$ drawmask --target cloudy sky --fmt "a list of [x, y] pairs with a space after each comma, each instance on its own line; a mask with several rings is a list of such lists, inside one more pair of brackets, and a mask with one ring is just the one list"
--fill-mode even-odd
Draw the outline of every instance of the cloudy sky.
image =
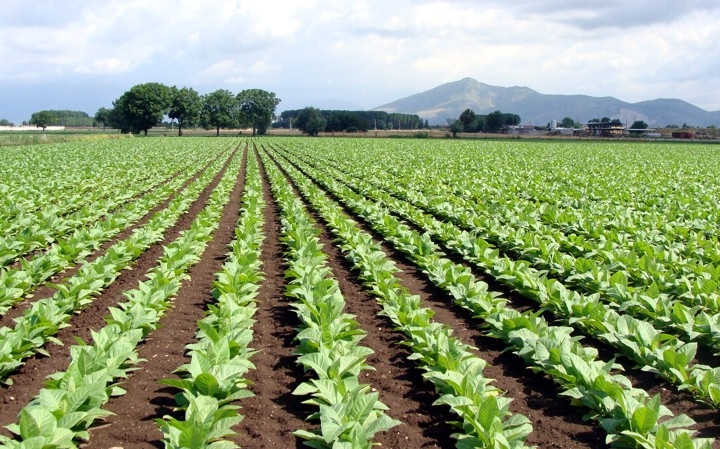
[[32, 112], [44, 109], [82, 110], [92, 115], [137, 83], [152, 82], [191, 87], [203, 94], [222, 88], [235, 92], [252, 87], [273, 91], [282, 101], [277, 111], [306, 107], [368, 109], [466, 77], [497, 86], [526, 86], [545, 94], [581, 94], [613, 97], [630, 102], [662, 98], [679, 98], [707, 110], [720, 110], [720, 3], [716, 0], [606, 0], [599, 2], [564, 0], [467, 0], [445, 1], [417, 0], [311, 0], [293, 1], [247, 0], [1, 0], [0, 13], [0, 117], [19, 123], [30, 118]]

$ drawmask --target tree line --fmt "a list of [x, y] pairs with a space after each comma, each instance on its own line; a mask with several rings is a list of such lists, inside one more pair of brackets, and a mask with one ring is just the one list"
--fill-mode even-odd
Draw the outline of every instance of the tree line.
[[93, 126], [94, 119], [85, 112], [81, 111], [59, 110], [45, 110], [32, 113], [29, 123], [43, 128], [50, 126], [83, 127]]
[[94, 118], [99, 125], [118, 129], [124, 133], [147, 133], [148, 129], [160, 124], [165, 116], [178, 124], [178, 136], [182, 136], [183, 129], [200, 126], [206, 129], [215, 129], [218, 136], [221, 129], [248, 127], [252, 128], [253, 135], [266, 133], [275, 117], [275, 110], [280, 101], [274, 93], [260, 89], [247, 89], [235, 94], [226, 89], [219, 89], [203, 96], [191, 88], [185, 87], [167, 86], [160, 83], [151, 82], [135, 85], [114, 101], [112, 108], [99, 108]]
[[498, 110], [488, 114], [484, 115], [477, 114], [470, 109], [465, 109], [455, 121], [449, 120], [450, 130], [453, 134], [454, 138], [458, 132], [474, 133], [479, 132], [497, 133], [503, 128], [507, 126], [519, 125], [521, 121], [520, 115], [509, 113], [504, 113]]
[[308, 107], [300, 110], [287, 110], [282, 112], [273, 126], [280, 128], [296, 128], [309, 135], [316, 135], [320, 132], [365, 132], [369, 130], [403, 130], [429, 128], [429, 124], [416, 114], [390, 113], [383, 111], [322, 110], [312, 107]]

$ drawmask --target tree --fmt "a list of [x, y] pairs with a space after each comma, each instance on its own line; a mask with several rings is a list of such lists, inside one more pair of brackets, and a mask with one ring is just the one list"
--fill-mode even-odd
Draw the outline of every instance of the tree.
[[281, 100], [277, 98], [274, 93], [258, 89], [246, 89], [237, 94], [237, 99], [239, 110], [240, 124], [244, 126], [251, 126], [253, 131], [252, 134], [254, 137], [257, 133], [261, 135], [265, 134], [273, 119], [275, 119], [275, 109]]
[[220, 128], [230, 128], [237, 125], [237, 111], [238, 107], [236, 98], [229, 90], [223, 89], [219, 89], [202, 97], [203, 104], [201, 115], [201, 125], [206, 129], [216, 128], [216, 136], [219, 136]]
[[640, 131], [648, 128], [648, 124], [641, 120], [637, 121], [635, 121], [630, 128], [631, 129], [630, 133], [634, 135], [640, 135], [645, 131]]
[[477, 130], [472, 126], [476, 118], [476, 113], [469, 108], [462, 112], [459, 118], [460, 122], [463, 124], [463, 132], [474, 132]]
[[160, 123], [168, 110], [170, 105], [171, 95], [170, 88], [160, 83], [150, 83], [138, 84], [125, 93], [113, 103], [116, 115], [115, 119], [123, 132], [131, 132], [135, 133], [143, 131], [146, 136], [148, 129]]
[[463, 128], [463, 123], [462, 121], [458, 119], [453, 122], [450, 126], [450, 131], [452, 132], [452, 136], [454, 139], [457, 135], [457, 133], [462, 132]]
[[633, 122], [631, 129], [646, 129], [648, 128], [648, 124], [641, 120]]
[[98, 124], [102, 126], [104, 131], [107, 126], [111, 126], [111, 110], [104, 107], [100, 107], [94, 116], [94, 121], [96, 125]]
[[194, 89], [184, 87], [178, 90], [174, 85], [170, 90], [171, 94], [170, 107], [168, 113], [169, 118], [178, 121], [178, 136], [182, 136], [182, 129], [184, 125], [186, 127], [195, 125], [200, 116], [203, 104], [200, 95]]
[[11, 127], [15, 125], [7, 119], [0, 119], [0, 126], [9, 126]]
[[296, 120], [296, 125], [302, 132], [307, 134], [310, 136], [316, 136], [326, 128], [327, 122], [322, 113], [319, 109], [312, 107], [307, 107], [301, 111]]
[[60, 125], [68, 127], [72, 127], [91, 126], [93, 121], [86, 112], [82, 111], [62, 110], [48, 110], [57, 117], [47, 125]]
[[507, 114], [503, 114], [503, 124], [506, 125], [511, 126], [518, 125], [521, 123], [521, 119], [519, 115], [510, 113], [505, 113]]
[[487, 115], [486, 119], [486, 123], [487, 131], [493, 133], [497, 133], [503, 127], [505, 120], [504, 114], [501, 111], [497, 110]]
[[569, 117], [566, 117], [562, 119], [560, 123], [560, 127], [565, 128], [573, 128], [575, 125], [575, 123], [573, 119]]
[[44, 110], [44, 111], [35, 112], [31, 116], [29, 123], [43, 129], [43, 131], [53, 122], [57, 120], [57, 116], [51, 111]]

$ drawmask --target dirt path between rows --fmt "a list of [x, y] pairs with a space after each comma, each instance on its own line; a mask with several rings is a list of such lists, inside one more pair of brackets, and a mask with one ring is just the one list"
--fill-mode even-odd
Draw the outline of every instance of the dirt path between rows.
[[[405, 287], [412, 293], [420, 296], [425, 307], [430, 307], [435, 313], [434, 320], [453, 328], [453, 336], [478, 349], [473, 353], [489, 363], [483, 372], [488, 378], [495, 379], [494, 385], [507, 392], [507, 396], [513, 399], [510, 408], [513, 413], [520, 413], [528, 417], [533, 424], [533, 431], [526, 443], [539, 447], [584, 448], [605, 448], [605, 433], [592, 423], [581, 421], [582, 412], [568, 404], [566, 399], [558, 400], [556, 385], [546, 376], [530, 371], [519, 357], [502, 351], [506, 348], [501, 341], [484, 336], [479, 329], [481, 322], [469, 316], [468, 312], [452, 305], [448, 295], [430, 283], [425, 275], [401, 253], [384, 241], [381, 235], [372, 230], [362, 219], [344, 207], [345, 213], [359, 224], [359, 228], [372, 235], [401, 271], [398, 276]], [[433, 407], [435, 416], [446, 421], [458, 419], [446, 408]], [[326, 192], [329, 197], [338, 200], [333, 194]]]
[[[171, 194], [162, 201], [148, 211], [145, 215], [111, 238], [103, 243], [94, 251], [81, 261], [54, 275], [45, 283], [32, 292], [22, 301], [17, 303], [5, 314], [0, 319], [0, 326], [13, 326], [13, 319], [22, 315], [26, 309], [30, 307], [34, 302], [54, 295], [56, 291], [52, 284], [62, 284], [77, 273], [80, 267], [87, 262], [92, 262], [106, 252], [108, 248], [130, 236], [133, 231], [143, 226], [159, 211], [165, 208], [173, 199], [178, 192], [180, 192], [202, 175], [216, 159], [213, 159], [188, 178], [177, 190], [177, 192]], [[172, 181], [168, 179], [163, 184]]]
[[[126, 449], [162, 447], [162, 434], [154, 420], [173, 413], [175, 390], [159, 384], [158, 380], [175, 377], [172, 371], [190, 360], [185, 356], [185, 346], [195, 341], [197, 322], [204, 317], [207, 304], [213, 301], [211, 291], [215, 275], [220, 269], [233, 239], [240, 208], [245, 181], [246, 152], [244, 152], [242, 167], [236, 177], [235, 184], [220, 220], [219, 225], [202, 254], [200, 261], [189, 270], [189, 279], [184, 281], [170, 308], [161, 319], [159, 327], [139, 347], [139, 357], [145, 360], [121, 386], [128, 391], [124, 395], [110, 400], [105, 409], [115, 414], [105, 420], [105, 424], [91, 430], [89, 444], [83, 446], [89, 449], [97, 448], [122, 447]], [[199, 205], [193, 219], [205, 205], [207, 196], [193, 204]], [[218, 182], [225, 172], [226, 166], [217, 177]], [[211, 193], [218, 183], [213, 183]]]
[[90, 331], [98, 329], [105, 325], [104, 317], [109, 313], [107, 308], [125, 300], [122, 292], [134, 288], [144, 277], [146, 272], [155, 265], [162, 254], [165, 245], [177, 238], [182, 231], [188, 228], [195, 217], [202, 209], [227, 168], [230, 158], [229, 156], [226, 163], [213, 180], [201, 193], [197, 201], [178, 219], [177, 223], [165, 232], [164, 239], [146, 250], [133, 264], [131, 270], [123, 270], [114, 282], [80, 313], [72, 317], [68, 326], [60, 331], [57, 336], [63, 345], [47, 345], [48, 357], [40, 355], [30, 358], [11, 377], [13, 384], [2, 388], [0, 392], [0, 401], [3, 405], [0, 409], [0, 424], [4, 435], [11, 435], [3, 426], [16, 421], [20, 411], [41, 389], [47, 376], [55, 372], [62, 371], [67, 368], [71, 346], [76, 343], [75, 337], [90, 341]]
[[[433, 448], [451, 449], [455, 447], [455, 440], [450, 436], [455, 430], [438, 413], [438, 408], [431, 405], [437, 398], [432, 385], [423, 380], [421, 371], [408, 357], [411, 353], [407, 347], [400, 344], [403, 340], [403, 334], [394, 331], [392, 321], [380, 315], [381, 307], [352, 270], [352, 266], [335, 243], [326, 222], [312, 207], [308, 202], [303, 201], [311, 216], [322, 230], [319, 238], [328, 257], [328, 264], [337, 280], [346, 302], [345, 311], [354, 315], [360, 329], [368, 333], [360, 343], [374, 351], [367, 361], [375, 370], [363, 372], [361, 381], [379, 392], [379, 398], [389, 409], [387, 413], [390, 417], [399, 420], [402, 424], [376, 436], [375, 441], [384, 447]], [[302, 198], [297, 187], [288, 179], [298, 197]]]
[[265, 203], [263, 232], [265, 236], [261, 251], [262, 270], [265, 276], [259, 291], [252, 347], [259, 351], [251, 360], [257, 367], [246, 376], [252, 383], [250, 390], [256, 395], [241, 402], [244, 420], [234, 428], [238, 434], [231, 439], [242, 448], [275, 448], [306, 447], [291, 433], [296, 430], [311, 430], [314, 425], [304, 419], [315, 411], [314, 407], [301, 404], [301, 399], [290, 394], [305, 378], [302, 368], [296, 362], [294, 338], [296, 334], [295, 328], [299, 322], [288, 298], [284, 297], [286, 283], [285, 278], [284, 248], [280, 240], [281, 226], [278, 208], [270, 192], [264, 168], [260, 163], [261, 176], [263, 183], [263, 198]]

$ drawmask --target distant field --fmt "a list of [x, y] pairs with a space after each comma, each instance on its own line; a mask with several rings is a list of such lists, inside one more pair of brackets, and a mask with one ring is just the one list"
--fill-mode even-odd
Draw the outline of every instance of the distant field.
[[[110, 138], [123, 138], [132, 136], [111, 129], [103, 130], [99, 128], [67, 128], [62, 131], [43, 131], [39, 129], [21, 132], [0, 130], [0, 146], [27, 145], [92, 140]], [[650, 139], [630, 137], [626, 136], [621, 138], [563, 136], [548, 136], [541, 134], [536, 136], [487, 133], [458, 133], [456, 138], [473, 140], [480, 139], [547, 140], [568, 140], [584, 141], [597, 140], [606, 141], [615, 140], [636, 141], [641, 142], [649, 140], [660, 142], [669, 142], [678, 143], [684, 140], [670, 138], [672, 129], [659, 129], [663, 137]], [[368, 138], [417, 138], [448, 139], [452, 137], [449, 131], [441, 129], [424, 129], [420, 130], [375, 130], [352, 132], [326, 132], [320, 133], [320, 137]], [[701, 132], [693, 139], [684, 142], [691, 142], [720, 143], [717, 129], [708, 129]], [[191, 128], [182, 130], [184, 137], [214, 137], [217, 132], [213, 129]], [[148, 130], [148, 137], [176, 137], [178, 130], [161, 127], [157, 127]], [[278, 129], [273, 128], [268, 131], [268, 136], [297, 137], [304, 135], [298, 129]], [[246, 137], [251, 135], [251, 129], [220, 129], [220, 137]], [[135, 137], [145, 137], [141, 134]]]
[[108, 133], [100, 130], [78, 131], [73, 130], [44, 132], [39, 129], [36, 131], [28, 131], [18, 132], [12, 131], [4, 132], [0, 132], [0, 146], [7, 146], [30, 145], [54, 143], [73, 142], [89, 141], [109, 139], [126, 138], [132, 136], [115, 133]]

